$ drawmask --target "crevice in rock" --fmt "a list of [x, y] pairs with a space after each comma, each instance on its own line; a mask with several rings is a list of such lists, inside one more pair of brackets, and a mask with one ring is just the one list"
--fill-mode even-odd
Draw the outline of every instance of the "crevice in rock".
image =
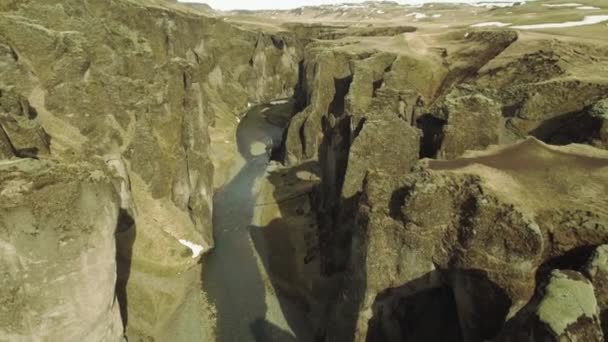
[[[360, 120], [351, 132], [351, 144], [359, 135], [363, 129], [364, 126], [367, 120], [365, 117]], [[351, 116], [351, 120], [353, 119]]]
[[541, 123], [537, 128], [530, 132], [531, 135], [546, 143], [556, 145], [566, 145], [572, 143], [590, 144], [595, 139], [600, 139], [600, 131], [602, 124], [602, 119], [591, 116], [584, 110], [580, 112], [569, 113], [552, 118]]
[[329, 107], [329, 112], [337, 116], [343, 115], [345, 111], [345, 99], [348, 92], [353, 79], [353, 75], [343, 78], [334, 78], [335, 95]]
[[279, 36], [271, 35], [271, 40], [275, 48], [282, 50], [284, 49], [286, 44], [285, 44], [284, 40], [280, 37]]
[[441, 148], [444, 136], [443, 129], [447, 122], [431, 114], [425, 114], [416, 120], [416, 124], [423, 132], [423, 136], [421, 137], [420, 152], [420, 158], [437, 158], [438, 152]]
[[115, 232], [116, 240], [116, 251], [117, 279], [115, 287], [115, 296], [119, 305], [120, 313], [125, 331], [128, 326], [129, 317], [128, 310], [128, 305], [127, 286], [131, 272], [131, 260], [133, 252], [133, 246], [136, 236], [136, 228], [133, 216], [125, 209], [121, 207], [117, 220], [117, 224]]
[[588, 246], [583, 246], [572, 249], [558, 256], [545, 261], [538, 269], [536, 277], [537, 279], [537, 283], [541, 282], [553, 269], [567, 270], [580, 271], [591, 257], [593, 253], [598, 246], [596, 245], [586, 245]]
[[[369, 322], [368, 332], [366, 338], [366, 342], [415, 341], [435, 341], [458, 342], [463, 341], [461, 329], [459, 324], [457, 304], [452, 289], [447, 286], [429, 286], [425, 284], [419, 284], [415, 281], [410, 284], [394, 289], [388, 289], [378, 295], [373, 305], [373, 315]], [[418, 290], [416, 286], [424, 286]]]
[[305, 64], [304, 60], [300, 60], [298, 64], [298, 81], [294, 90], [294, 98], [295, 102], [294, 107], [294, 112], [299, 112], [305, 108], [308, 104], [308, 97], [306, 91], [306, 81], [305, 68]]
[[372, 97], [377, 97], [377, 92], [384, 84], [384, 78], [378, 80], [373, 82], [373, 90]]

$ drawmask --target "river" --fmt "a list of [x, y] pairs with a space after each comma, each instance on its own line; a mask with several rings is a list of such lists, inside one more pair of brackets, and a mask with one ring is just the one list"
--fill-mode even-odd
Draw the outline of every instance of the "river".
[[312, 341], [305, 313], [275, 291], [261, 260], [269, 255], [264, 243], [255, 245], [250, 234], [256, 210], [255, 203], [259, 191], [255, 186], [261, 177], [265, 177], [269, 161], [268, 148], [280, 143], [287, 117], [291, 109], [289, 104], [253, 106], [240, 122], [237, 131], [237, 140], [238, 150], [245, 162], [237, 175], [215, 194], [213, 219], [215, 247], [206, 260], [203, 279], [204, 288], [210, 301], [214, 303], [217, 310], [217, 337], [220, 342]]

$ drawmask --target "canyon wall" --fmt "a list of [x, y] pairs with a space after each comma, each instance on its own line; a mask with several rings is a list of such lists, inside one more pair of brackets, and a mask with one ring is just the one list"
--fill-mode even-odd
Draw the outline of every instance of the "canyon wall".
[[[540, 38], [518, 40], [517, 32], [506, 30], [478, 31], [446, 33], [429, 41], [411, 43], [424, 49], [371, 48], [371, 41], [348, 43], [314, 42], [306, 50], [297, 96], [302, 110], [294, 116], [286, 133], [283, 149], [284, 164], [295, 169], [308, 162], [318, 163], [320, 182], [311, 193], [311, 205], [317, 218], [317, 245], [311, 258], [318, 258], [321, 277], [317, 284], [332, 292], [317, 315], [321, 315], [318, 334], [328, 341], [454, 340], [477, 341], [498, 337], [507, 340], [521, 340], [523, 332], [554, 339], [566, 333], [581, 338], [600, 337], [598, 305], [590, 304], [591, 315], [567, 318], [555, 315], [540, 323], [544, 291], [564, 277], [591, 283], [576, 276], [549, 275], [552, 268], [582, 272], [593, 247], [606, 242], [607, 204], [602, 198], [606, 182], [606, 153], [586, 146], [557, 148], [543, 144], [563, 145], [579, 143], [605, 149], [605, 98], [608, 93], [607, 76], [599, 67], [608, 61], [607, 47]], [[419, 158], [455, 160], [446, 171], [434, 171]], [[511, 147], [489, 153], [486, 160], [465, 152], [516, 143]], [[554, 302], [555, 308], [580, 300], [597, 301], [587, 287], [581, 297]], [[539, 327], [570, 319], [562, 331], [550, 331]], [[473, 164], [483, 164], [480, 176]], [[605, 297], [601, 292], [596, 299], [601, 303]], [[514, 191], [498, 196], [495, 191]]]
[[[269, 34], [241, 29], [182, 6], [161, 1], [10, 1], [0, 3], [0, 154], [9, 163], [26, 158], [54, 161], [59, 171], [90, 159], [101, 172], [111, 172], [117, 198], [105, 193], [97, 198], [98, 208], [88, 200], [90, 214], [72, 210], [73, 224], [88, 232], [89, 244], [75, 250], [59, 248], [60, 240], [49, 240], [43, 247], [65, 259], [72, 253], [80, 256], [64, 266], [57, 264], [57, 277], [74, 265], [105, 255], [109, 264], [116, 247], [111, 242], [115, 233], [119, 265], [99, 264], [99, 273], [100, 303], [113, 303], [111, 268], [118, 267], [117, 297], [122, 309], [122, 317], [130, 336], [147, 336], [162, 340], [175, 335], [177, 317], [185, 301], [200, 297], [200, 256], [213, 248], [211, 220], [213, 192], [228, 179], [237, 155], [235, 137], [238, 115], [252, 103], [291, 96], [298, 79], [299, 46], [289, 34]], [[45, 332], [43, 327], [51, 323], [43, 318], [37, 327], [25, 324], [26, 316], [14, 322], [4, 322], [0, 328], [0, 336], [25, 336], [34, 332], [43, 338], [52, 338], [51, 331]], [[64, 181], [60, 171], [46, 175], [49, 180], [39, 183], [40, 191], [68, 188], [77, 180]], [[13, 306], [17, 313], [33, 309], [41, 317], [52, 315], [51, 309]], [[26, 168], [14, 177], [25, 182], [40, 171]], [[12, 240], [3, 235], [2, 252], [12, 254]], [[5, 228], [11, 231], [29, 223], [8, 221]], [[59, 327], [66, 326], [71, 318], [61, 316], [52, 323]], [[47, 204], [33, 201], [20, 204], [31, 210]], [[89, 228], [85, 220], [98, 216], [100, 224]], [[81, 294], [89, 284], [73, 284]], [[80, 333], [93, 330], [93, 326], [82, 325]], [[16, 208], [7, 210], [6, 215], [17, 215]], [[55, 228], [42, 225], [36, 229], [47, 231]], [[83, 188], [83, 196], [91, 197], [90, 191]], [[29, 243], [35, 246], [37, 237], [33, 235]], [[75, 330], [72, 340], [82, 340]], [[95, 272], [94, 266], [87, 266], [86, 272]], [[14, 286], [27, 286], [15, 279]], [[49, 290], [39, 296], [53, 296]]]

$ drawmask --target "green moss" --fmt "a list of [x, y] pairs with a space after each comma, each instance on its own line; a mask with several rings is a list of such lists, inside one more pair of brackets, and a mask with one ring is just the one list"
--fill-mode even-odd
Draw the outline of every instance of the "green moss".
[[558, 335], [562, 335], [570, 325], [576, 322], [580, 317], [587, 317], [592, 318], [597, 315], [598, 308], [593, 288], [581, 275], [579, 280], [574, 278], [570, 275], [559, 271], [554, 271], [551, 276], [549, 283], [545, 289], [545, 295], [538, 308], [537, 313], [540, 320], [549, 325], [552, 330]]

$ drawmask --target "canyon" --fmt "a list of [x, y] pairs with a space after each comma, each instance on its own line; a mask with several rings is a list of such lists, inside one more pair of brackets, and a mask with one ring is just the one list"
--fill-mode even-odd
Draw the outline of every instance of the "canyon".
[[[522, 30], [517, 26], [582, 19], [582, 9], [557, 5], [555, 0], [499, 8], [445, 4], [412, 7], [389, 2], [310, 7], [283, 11], [216, 11], [207, 6], [182, 4], [166, 0], [0, 0], [0, 341], [602, 341], [608, 333], [608, 28], [603, 22], [572, 28]], [[602, 1], [587, 0], [586, 4], [597, 16], [608, 12]], [[489, 22], [513, 22], [513, 28], [478, 25]]]

